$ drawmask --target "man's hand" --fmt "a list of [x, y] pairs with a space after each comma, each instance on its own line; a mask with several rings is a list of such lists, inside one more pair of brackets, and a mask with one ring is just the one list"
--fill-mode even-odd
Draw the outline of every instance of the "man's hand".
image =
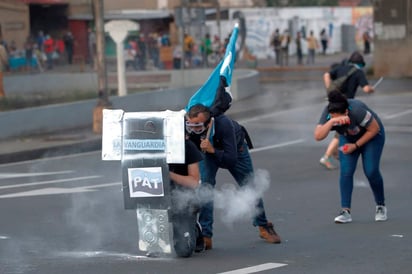
[[213, 154], [214, 152], [215, 154], [215, 150], [213, 146], [210, 142], [209, 139], [202, 139], [200, 145], [201, 150], [204, 152]]

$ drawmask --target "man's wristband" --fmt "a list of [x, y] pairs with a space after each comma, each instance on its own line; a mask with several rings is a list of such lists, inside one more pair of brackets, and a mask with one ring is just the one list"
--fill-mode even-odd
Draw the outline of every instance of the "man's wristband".
[[356, 143], [358, 142], [353, 143], [355, 144], [357, 150], [358, 149], [361, 147]]

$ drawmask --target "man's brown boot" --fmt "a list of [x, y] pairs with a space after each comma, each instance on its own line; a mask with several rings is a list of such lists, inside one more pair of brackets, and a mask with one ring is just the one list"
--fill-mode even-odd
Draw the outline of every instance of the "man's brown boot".
[[205, 250], [211, 250], [212, 248], [212, 238], [208, 237], [203, 237], [205, 248]]
[[281, 243], [281, 240], [279, 236], [275, 231], [271, 222], [269, 222], [264, 226], [259, 226], [259, 236], [264, 239], [268, 242], [271, 243], [277, 243], [275, 244]]

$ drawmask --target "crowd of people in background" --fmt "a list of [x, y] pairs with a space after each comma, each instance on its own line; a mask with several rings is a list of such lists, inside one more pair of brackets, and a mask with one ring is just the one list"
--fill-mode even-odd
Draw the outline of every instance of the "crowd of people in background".
[[[331, 38], [328, 34], [326, 28], [322, 28], [318, 36], [316, 36], [313, 30], [310, 30], [308, 35], [305, 30], [298, 30], [293, 38], [287, 29], [280, 33], [280, 31], [277, 27], [272, 34], [270, 40], [270, 46], [272, 47], [275, 59], [275, 64], [279, 66], [289, 66], [289, 47], [291, 43], [294, 43], [296, 51], [296, 65], [303, 65], [303, 53], [304, 43], [306, 43], [307, 56], [306, 61], [307, 66], [315, 64], [316, 55], [319, 54], [326, 55], [330, 47]], [[365, 31], [362, 36], [364, 50], [364, 54], [369, 54], [371, 51], [371, 38], [368, 31]]]
[[160, 47], [170, 47], [170, 40], [167, 34], [161, 35], [157, 33], [149, 33], [147, 36], [143, 33], [133, 37], [129, 37], [125, 46], [124, 52], [126, 67], [131, 67], [136, 70], [146, 70], [150, 67], [153, 69], [159, 69], [163, 68], [160, 59]]
[[[178, 69], [183, 68], [206, 67], [212, 67], [216, 65], [224, 54], [226, 44], [230, 35], [222, 42], [217, 35], [211, 36], [208, 32], [202, 38], [197, 40], [190, 33], [185, 33], [183, 43], [172, 44], [168, 33], [162, 33], [152, 32], [150, 33], [141, 33], [129, 36], [124, 43], [124, 53], [126, 68], [137, 70], [166, 69], [171, 68]], [[76, 38], [69, 30], [60, 35], [54, 35], [40, 31], [35, 35], [30, 35], [22, 45], [16, 45], [16, 41], [7, 41], [1, 40], [1, 44], [5, 48], [9, 62], [4, 65], [4, 70], [15, 71], [43, 71], [52, 70], [57, 66], [73, 64], [77, 43]], [[87, 35], [87, 48], [83, 51], [87, 53], [83, 58], [85, 63], [89, 64], [91, 68], [95, 68], [96, 58], [96, 33], [89, 27]], [[168, 54], [170, 54], [170, 68], [162, 59], [162, 48], [169, 48]]]
[[[196, 39], [189, 33], [185, 32], [182, 43], [172, 43], [168, 33], [150, 32], [129, 36], [125, 42], [124, 53], [126, 69], [140, 70], [212, 67], [216, 66], [224, 54], [226, 45], [230, 36], [230, 32], [222, 41], [218, 35], [207, 33], [202, 37]], [[77, 40], [70, 31], [55, 36], [40, 31], [35, 35], [29, 36], [23, 45], [17, 46], [15, 41], [1, 41], [10, 60], [20, 60], [18, 69], [14, 68], [12, 64], [3, 65], [3, 70], [11, 70], [38, 71], [53, 70], [54, 66], [65, 65], [73, 65]], [[317, 54], [327, 55], [330, 45], [330, 37], [324, 27], [317, 36], [312, 29], [307, 33], [303, 29], [291, 34], [287, 28], [281, 32], [277, 27], [270, 38], [270, 45], [273, 49], [276, 65], [283, 66], [290, 66], [290, 46], [294, 46], [296, 53], [296, 64], [301, 65], [305, 64], [310, 65], [315, 64]], [[96, 33], [89, 27], [87, 37], [87, 53], [83, 61], [95, 69], [96, 59]], [[371, 36], [366, 31], [363, 36], [365, 54], [370, 53]], [[168, 62], [164, 61], [165, 51], [170, 57]], [[306, 55], [306, 62], [304, 62], [304, 55]]]
[[75, 39], [69, 30], [65, 34], [55, 37], [40, 30], [36, 36], [31, 35], [25, 40], [24, 44], [19, 47], [13, 39], [9, 44], [7, 41], [2, 40], [1, 43], [4, 47], [6, 51], [8, 60], [7, 69], [10, 70], [41, 71], [48, 70], [52, 70], [55, 65], [62, 64], [72, 64], [73, 62], [74, 47]]
[[321, 49], [321, 53], [325, 56], [328, 48], [329, 38], [328, 34], [326, 33], [326, 29], [322, 29], [319, 35], [320, 39], [316, 38], [313, 30], [309, 30], [309, 35], [307, 35], [301, 31], [297, 31], [295, 37], [292, 39], [291, 35], [287, 29], [281, 34], [278, 28], [273, 32], [270, 42], [270, 46], [273, 48], [275, 57], [275, 64], [281, 66], [289, 66], [289, 48], [291, 43], [294, 42], [296, 49], [297, 65], [303, 65], [303, 43], [307, 42], [306, 43], [307, 53], [306, 65], [315, 64], [315, 57], [317, 52]]
[[[124, 53], [126, 68], [130, 68], [136, 70], [165, 69], [171, 68], [176, 69], [202, 67], [213, 67], [219, 62], [225, 51], [225, 46], [230, 35], [221, 43], [220, 38], [216, 35], [212, 38], [208, 32], [198, 42], [193, 36], [186, 32], [183, 38], [183, 43], [172, 44], [168, 33], [161, 34], [154, 32], [146, 35], [142, 33], [128, 38], [124, 49]], [[163, 48], [166, 52], [171, 55], [170, 62], [169, 68], [166, 63], [161, 57]], [[164, 48], [171, 49], [168, 51]]]

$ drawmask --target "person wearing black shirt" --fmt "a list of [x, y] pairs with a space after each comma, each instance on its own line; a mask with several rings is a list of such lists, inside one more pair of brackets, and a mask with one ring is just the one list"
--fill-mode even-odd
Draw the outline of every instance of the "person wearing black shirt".
[[199, 163], [203, 158], [202, 154], [190, 140], [185, 140], [185, 164], [169, 164], [169, 174], [171, 181], [172, 213], [174, 246], [175, 251], [179, 257], [190, 257], [194, 251], [198, 252], [203, 250], [203, 239], [201, 233], [201, 229], [197, 222], [198, 209], [199, 207], [196, 196], [196, 190], [200, 185], [200, 180]]

